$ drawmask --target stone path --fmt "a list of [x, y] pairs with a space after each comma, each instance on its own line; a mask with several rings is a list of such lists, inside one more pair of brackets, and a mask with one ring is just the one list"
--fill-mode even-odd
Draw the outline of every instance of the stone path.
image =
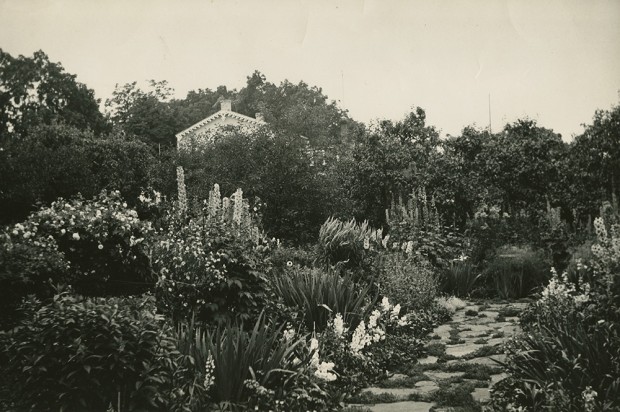
[[460, 412], [471, 411], [480, 411], [485, 403], [490, 399], [490, 387], [494, 384], [506, 377], [501, 368], [494, 360], [504, 361], [503, 346], [505, 341], [520, 331], [518, 314], [528, 304], [523, 302], [499, 303], [466, 302], [466, 307], [457, 311], [450, 322], [439, 326], [429, 335], [429, 341], [426, 345], [428, 355], [420, 360], [405, 374], [395, 374], [377, 386], [363, 390], [359, 397], [359, 410], [378, 412], [388, 411], [427, 412], [449, 411], [456, 407]]

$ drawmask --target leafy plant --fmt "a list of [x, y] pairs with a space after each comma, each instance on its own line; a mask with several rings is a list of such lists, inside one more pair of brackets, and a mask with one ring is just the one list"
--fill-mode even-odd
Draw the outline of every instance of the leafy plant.
[[197, 213], [197, 217], [184, 217], [183, 208], [172, 210], [168, 227], [155, 244], [153, 267], [159, 278], [157, 285], [158, 302], [162, 310], [176, 320], [184, 318], [188, 319], [195, 314], [200, 321], [223, 322], [233, 317], [244, 319], [257, 316], [267, 299], [267, 283], [265, 275], [269, 269], [270, 243], [260, 231], [249, 211], [249, 207], [240, 190], [236, 192], [232, 199], [220, 198], [219, 189], [216, 184], [205, 207]]
[[452, 261], [449, 268], [441, 273], [441, 288], [444, 293], [452, 294], [461, 297], [467, 297], [473, 292], [476, 285], [481, 276], [477, 271], [475, 265], [469, 259], [463, 260], [457, 259]]
[[484, 270], [483, 275], [484, 280], [491, 283], [494, 287], [494, 291], [499, 297], [508, 299], [525, 297], [529, 294], [537, 287], [545, 283], [549, 279], [548, 270], [548, 263], [541, 253], [535, 252], [528, 248], [510, 247], [503, 247], [497, 254], [487, 265]]
[[271, 279], [271, 283], [276, 296], [281, 299], [285, 305], [296, 309], [303, 320], [308, 331], [322, 331], [327, 325], [329, 318], [336, 313], [340, 313], [348, 324], [355, 325], [369, 313], [373, 304], [377, 300], [371, 294], [369, 285], [360, 285], [354, 282], [350, 276], [341, 277], [336, 271], [324, 271], [320, 269], [296, 268], [291, 269]]
[[379, 287], [383, 295], [389, 297], [392, 301], [400, 303], [404, 311], [426, 310], [432, 307], [438, 292], [438, 282], [434, 267], [424, 259], [414, 255], [409, 256], [401, 252], [393, 252], [380, 255], [375, 265], [378, 276]]
[[320, 265], [326, 268], [338, 265], [342, 267], [357, 270], [367, 270], [370, 262], [372, 251], [381, 245], [382, 237], [382, 231], [370, 228], [367, 221], [359, 224], [353, 219], [347, 222], [344, 222], [330, 217], [321, 227], [317, 247], [317, 260]]
[[202, 329], [191, 324], [179, 327], [177, 334], [181, 351], [196, 360], [196, 374], [206, 395], [206, 402], [235, 410], [259, 407], [274, 407], [280, 404], [284, 407], [293, 409], [319, 408], [324, 407], [326, 395], [312, 379], [312, 369], [310, 365], [310, 354], [307, 350], [304, 336], [296, 338], [284, 336], [284, 324], [278, 327], [270, 324], [262, 314], [249, 332], [240, 324], [229, 324], [218, 327], [214, 332]]
[[42, 306], [32, 299], [26, 302], [30, 314], [9, 334], [3, 335], [1, 350], [3, 359], [7, 361], [3, 366], [3, 382], [8, 388], [9, 403], [18, 409], [104, 410], [111, 404], [123, 410], [147, 409], [154, 410], [166, 410], [174, 372], [178, 367], [176, 360], [178, 355], [171, 330], [155, 312], [154, 298], [150, 296], [135, 298], [84, 298], [65, 294], [56, 296], [51, 304]]

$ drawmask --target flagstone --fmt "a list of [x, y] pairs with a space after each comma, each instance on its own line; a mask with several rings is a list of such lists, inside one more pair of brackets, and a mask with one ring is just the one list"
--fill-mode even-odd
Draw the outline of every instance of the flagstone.
[[401, 402], [376, 404], [368, 407], [371, 411], [376, 412], [428, 412], [434, 404], [427, 402], [403, 401]]

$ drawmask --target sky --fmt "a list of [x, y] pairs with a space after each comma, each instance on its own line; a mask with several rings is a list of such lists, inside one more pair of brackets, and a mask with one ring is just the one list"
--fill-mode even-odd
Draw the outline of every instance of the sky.
[[115, 85], [134, 81], [167, 80], [181, 99], [191, 90], [216, 87], [241, 88], [249, 75], [257, 69], [276, 85], [286, 79], [319, 87], [354, 119], [366, 123], [379, 119], [401, 120], [416, 105], [426, 110], [427, 123], [440, 129], [443, 135], [457, 135], [467, 124], [488, 127], [490, 121], [493, 131], [499, 131], [505, 124], [526, 116], [561, 134], [566, 141], [583, 131], [582, 123], [590, 123], [596, 109], [609, 109], [620, 102], [620, 0], [547, 0], [543, 1], [471, 0], [432, 1], [378, 0], [319, 1], [273, 0], [236, 1], [90, 0], [0, 0], [0, 48], [11, 54], [28, 56], [40, 49], [91, 88], [102, 101], [110, 97]]

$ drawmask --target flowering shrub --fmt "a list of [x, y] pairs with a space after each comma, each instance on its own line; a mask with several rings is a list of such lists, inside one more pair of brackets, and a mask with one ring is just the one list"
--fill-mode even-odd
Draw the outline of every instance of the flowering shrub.
[[29, 242], [34, 248], [42, 248], [54, 255], [58, 252], [53, 245], [47, 246], [51, 236], [68, 264], [67, 275], [71, 284], [78, 293], [90, 295], [108, 295], [131, 294], [143, 292], [155, 283], [151, 274], [148, 253], [148, 244], [152, 231], [150, 223], [141, 221], [134, 210], [129, 208], [120, 196], [119, 191], [109, 193], [103, 192], [95, 199], [88, 201], [78, 197], [70, 202], [60, 199], [52, 203], [49, 208], [44, 208], [32, 214], [27, 221], [14, 226], [10, 231], [11, 241]]
[[[220, 321], [237, 316], [244, 318], [256, 316], [265, 303], [267, 286], [265, 274], [269, 268], [270, 243], [262, 234], [252, 219], [247, 202], [239, 189], [231, 198], [220, 198], [219, 188], [216, 184], [199, 216], [176, 220], [171, 216], [169, 228], [161, 233], [159, 240], [155, 243], [153, 267], [159, 278], [157, 285], [158, 302], [164, 311], [175, 319], [188, 318], [196, 314], [199, 320]], [[182, 206], [171, 214], [179, 213], [186, 208]]]
[[580, 267], [571, 280], [566, 273], [560, 276], [554, 272], [548, 286], [543, 290], [539, 299], [522, 314], [522, 322], [526, 333], [507, 347], [509, 357], [507, 365], [512, 377], [499, 387], [493, 397], [496, 408], [506, 408], [511, 405], [515, 408], [562, 410], [617, 410], [620, 406], [620, 309], [619, 268], [620, 256], [620, 227], [612, 224], [608, 228], [603, 219], [597, 217], [595, 224], [597, 239], [592, 246], [592, 257], [590, 261], [579, 262]]
[[2, 368], [3, 385], [10, 389], [6, 393], [15, 410], [104, 410], [111, 404], [124, 410], [146, 409], [151, 410], [167, 410], [168, 394], [172, 389], [173, 375], [178, 366], [176, 349], [170, 328], [166, 327], [161, 316], [155, 314], [154, 298], [150, 296], [135, 298], [84, 298], [60, 294], [47, 306], [31, 299], [25, 303], [29, 314], [11, 334], [2, 334], [0, 345], [1, 358], [6, 361]]
[[368, 222], [364, 221], [363, 223], [359, 224], [353, 219], [347, 222], [343, 222], [337, 219], [329, 218], [322, 226], [319, 233], [319, 237], [317, 245], [317, 259], [318, 263], [326, 268], [337, 266], [347, 269], [351, 269], [356, 272], [362, 275], [369, 273], [373, 257], [377, 249], [381, 247], [383, 238], [381, 230], [374, 230], [368, 226]]
[[382, 294], [400, 303], [406, 312], [429, 309], [432, 305], [438, 292], [438, 282], [434, 267], [423, 258], [401, 252], [382, 253], [376, 260], [375, 266], [378, 277], [379, 287]]
[[264, 316], [260, 316], [249, 332], [241, 325], [228, 324], [212, 332], [204, 331], [198, 328], [181, 328], [178, 338], [181, 351], [195, 359], [195, 376], [200, 385], [201, 410], [210, 410], [218, 404], [223, 406], [227, 404], [243, 410], [325, 410], [328, 401], [327, 394], [320, 386], [333, 378], [330, 363], [320, 361], [318, 343], [312, 339], [308, 345], [304, 336], [297, 336], [293, 331], [285, 329], [284, 325], [276, 326], [268, 322]]
[[49, 298], [53, 295], [54, 285], [68, 282], [68, 271], [70, 267], [64, 256], [58, 249], [58, 245], [52, 236], [45, 237], [39, 236], [34, 239], [32, 232], [24, 231], [25, 227], [21, 224], [17, 224], [14, 229], [8, 228], [0, 235], [0, 314], [0, 328], [7, 328], [14, 325], [15, 319], [15, 311], [21, 302], [22, 298], [29, 294], [33, 294], [40, 298]]
[[369, 313], [373, 303], [369, 285], [360, 285], [354, 282], [350, 276], [341, 276], [333, 270], [325, 271], [318, 269], [291, 267], [283, 273], [275, 276], [271, 280], [271, 285], [276, 297], [286, 306], [295, 310], [299, 319], [302, 319], [306, 330], [319, 332], [324, 330], [332, 313], [340, 313], [346, 322], [355, 326]]

